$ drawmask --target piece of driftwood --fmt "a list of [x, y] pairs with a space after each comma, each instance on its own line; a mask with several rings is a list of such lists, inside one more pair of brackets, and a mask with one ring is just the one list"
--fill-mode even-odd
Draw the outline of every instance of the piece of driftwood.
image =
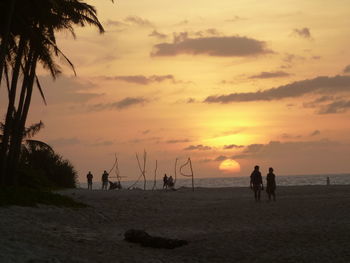
[[162, 237], [153, 236], [149, 235], [146, 231], [142, 230], [134, 229], [129, 229], [124, 233], [124, 237], [127, 242], [136, 243], [138, 243], [145, 247], [159, 248], [172, 249], [183, 246], [188, 244], [188, 241], [184, 240], [166, 238]]

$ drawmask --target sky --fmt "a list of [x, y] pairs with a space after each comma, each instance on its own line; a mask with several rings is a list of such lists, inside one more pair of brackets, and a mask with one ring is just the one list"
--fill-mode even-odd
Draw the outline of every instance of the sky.
[[[179, 166], [191, 157], [195, 177], [249, 176], [255, 164], [260, 166], [264, 175], [273, 166], [276, 175], [347, 173], [350, 169], [350, 59], [349, 42], [350, 30], [348, 13], [350, 2], [345, 0], [323, 1], [232, 0], [211, 1], [119, 0], [114, 4], [107, 0], [86, 1], [95, 6], [106, 32], [101, 36], [95, 28], [76, 28], [76, 40], [66, 32], [58, 32], [58, 44], [75, 65], [77, 76], [63, 63], [63, 74], [54, 82], [45, 70], [39, 69], [39, 75], [49, 105], [43, 105], [37, 90], [34, 96], [28, 124], [42, 120], [46, 126], [36, 138], [49, 143], [55, 150], [73, 163], [82, 182], [89, 170], [99, 179], [104, 169], [109, 171], [117, 155], [121, 176], [126, 180], [135, 180], [140, 174], [135, 154], [142, 159], [143, 151], [147, 151], [146, 178], [153, 179], [156, 159], [158, 176], [174, 174], [175, 158], [179, 159]], [[188, 167], [184, 167], [183, 173], [188, 173]]]

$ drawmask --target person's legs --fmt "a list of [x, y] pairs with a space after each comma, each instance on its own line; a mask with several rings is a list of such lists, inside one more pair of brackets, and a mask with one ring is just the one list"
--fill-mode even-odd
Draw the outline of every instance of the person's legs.
[[276, 201], [276, 198], [275, 191], [272, 192], [273, 200]]
[[258, 199], [259, 202], [260, 200], [260, 194], [261, 192], [259, 188], [257, 191]]
[[258, 198], [257, 195], [257, 191], [258, 190], [254, 189], [254, 193], [255, 201], [259, 200], [256, 198]]

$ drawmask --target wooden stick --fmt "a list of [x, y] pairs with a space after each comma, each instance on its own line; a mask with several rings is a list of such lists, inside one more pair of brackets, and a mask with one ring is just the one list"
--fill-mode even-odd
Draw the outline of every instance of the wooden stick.
[[174, 183], [174, 187], [176, 185], [177, 173], [177, 164], [178, 158], [176, 158], [175, 163], [175, 169], [174, 178], [175, 176]]
[[194, 193], [194, 175], [192, 165], [191, 159], [189, 157], [188, 161], [189, 160], [190, 167], [192, 176], [192, 189]]
[[152, 190], [156, 189], [156, 182], [157, 168], [157, 159], [156, 161], [155, 171], [154, 174], [155, 172], [154, 179], [154, 183], [152, 189]]

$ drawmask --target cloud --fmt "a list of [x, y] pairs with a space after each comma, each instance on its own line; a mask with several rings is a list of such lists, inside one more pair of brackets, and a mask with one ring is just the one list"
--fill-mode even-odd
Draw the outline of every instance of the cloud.
[[106, 21], [107, 26], [119, 27], [141, 26], [139, 27], [154, 27], [153, 23], [152, 23], [148, 20], [140, 17], [138, 16], [128, 16], [121, 21], [119, 20], [110, 20], [110, 19]]
[[82, 142], [77, 138], [73, 137], [71, 138], [58, 138], [50, 140], [48, 142], [49, 145], [59, 146], [68, 145], [74, 145], [79, 144]]
[[330, 114], [343, 113], [349, 110], [350, 108], [350, 101], [348, 100], [338, 100], [329, 104], [321, 106], [319, 111], [317, 112], [320, 114]]
[[348, 65], [344, 68], [343, 73], [347, 73], [345, 74], [350, 73], [350, 65]]
[[221, 155], [217, 157], [212, 161], [220, 162], [228, 159], [228, 157]]
[[228, 149], [236, 149], [245, 147], [242, 145], [231, 144], [229, 145], [224, 145], [223, 149], [227, 150]]
[[[56, 104], [79, 103], [83, 103], [95, 98], [105, 95], [100, 93], [88, 92], [89, 88], [90, 89], [96, 88], [96, 85], [91, 82], [78, 77], [69, 77], [65, 75], [62, 75], [54, 81], [48, 75], [38, 76], [46, 98], [48, 105]], [[35, 102], [41, 100], [40, 95], [36, 94], [37, 90], [34, 90]]]
[[322, 133], [318, 130], [313, 131], [310, 135], [311, 137], [320, 135]]
[[243, 18], [239, 16], [235, 15], [233, 18], [225, 20], [225, 22], [235, 22], [243, 20], [246, 20], [246, 18]]
[[201, 145], [191, 145], [183, 149], [186, 150], [190, 151], [197, 150], [201, 150], [199, 151], [206, 150], [211, 150], [212, 148], [208, 146], [206, 146], [199, 144]]
[[108, 146], [113, 145], [113, 141], [98, 141], [96, 142], [88, 145], [91, 146], [95, 147], [98, 146]]
[[173, 75], [167, 74], [169, 75], [153, 75], [146, 77], [148, 76], [140, 75], [136, 75], [116, 76], [110, 77], [106, 76], [102, 76], [103, 79], [108, 80], [114, 80], [123, 81], [127, 82], [132, 83], [143, 85], [148, 85], [152, 83], [157, 83], [162, 82], [168, 80], [173, 81], [171, 82], [176, 83], [175, 77]]
[[89, 108], [90, 111], [98, 111], [115, 109], [118, 110], [123, 110], [130, 107], [138, 105], [144, 105], [144, 104], [149, 102], [148, 100], [142, 97], [127, 97], [123, 99], [113, 103], [109, 103], [103, 104], [102, 103], [98, 104], [90, 105]]
[[167, 35], [159, 32], [157, 30], [153, 30], [148, 36], [150, 37], [154, 37], [159, 39], [163, 39], [167, 38]]
[[254, 56], [273, 52], [265, 48], [265, 42], [256, 40], [251, 38], [236, 36], [226, 37], [224, 36], [220, 37], [216, 36], [210, 37], [204, 37], [192, 38], [188, 36], [188, 32], [183, 32], [178, 34], [174, 34], [174, 39], [172, 43], [162, 43], [155, 45], [151, 56], [174, 56], [182, 54], [199, 55], [204, 55], [226, 57], [235, 57]]
[[295, 29], [293, 30], [293, 34], [298, 36], [302, 38], [308, 39], [312, 39], [310, 29], [306, 27], [305, 27], [301, 29]]
[[350, 76], [339, 76], [331, 77], [321, 76], [316, 78], [294, 82], [286, 85], [261, 91], [254, 92], [240, 93], [233, 93], [226, 95], [216, 95], [207, 97], [203, 102], [210, 103], [226, 103], [241, 102], [260, 101], [264, 101], [279, 100], [287, 98], [293, 98], [300, 97], [307, 94], [314, 93], [319, 94], [330, 93], [334, 94], [335, 93], [350, 92]]
[[272, 78], [285, 77], [290, 76], [290, 74], [286, 72], [282, 71], [276, 71], [274, 72], [261, 72], [260, 74], [251, 76], [248, 78], [253, 79], [263, 79]]
[[165, 142], [169, 144], [186, 143], [191, 141], [188, 139], [176, 139], [174, 140], [169, 140]]
[[188, 98], [186, 102], [186, 103], [191, 104], [191, 103], [195, 103], [197, 101], [193, 98]]
[[144, 136], [145, 135], [151, 132], [151, 130], [147, 129], [149, 130], [144, 130], [141, 132]]
[[145, 27], [153, 27], [153, 25], [149, 20], [136, 16], [129, 16], [123, 20], [126, 22], [134, 25]]

